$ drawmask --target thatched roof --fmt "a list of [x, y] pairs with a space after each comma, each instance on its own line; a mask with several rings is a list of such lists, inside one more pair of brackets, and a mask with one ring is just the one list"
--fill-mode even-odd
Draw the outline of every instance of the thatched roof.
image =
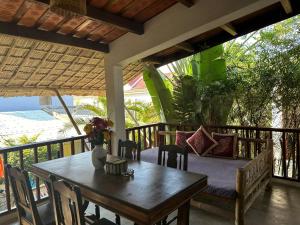
[[[91, 50], [69, 46], [34, 40], [5, 35], [0, 35], [0, 96], [30, 96], [34, 95], [39, 96], [55, 95], [52, 89], [58, 89], [61, 95], [76, 95], [80, 96], [89, 95], [99, 95], [104, 93], [105, 89], [104, 57], [102, 53]], [[124, 84], [142, 72], [142, 65], [139, 63], [127, 65], [124, 69]]]
[[[105, 80], [103, 56], [102, 52], [109, 53], [109, 44], [129, 32], [138, 35], [144, 35], [144, 23], [181, 1], [173, 0], [164, 0], [160, 1], [154, 0], [133, 1], [115, 0], [97, 0], [87, 1], [87, 14], [70, 18], [52, 11], [49, 6], [50, 0], [0, 0], [0, 96], [37, 95], [54, 95], [53, 89], [58, 89], [61, 95], [99, 95], [105, 92]], [[124, 68], [124, 83], [140, 74], [143, 66], [139, 63], [134, 63]], [[180, 4], [191, 5], [187, 0]]]

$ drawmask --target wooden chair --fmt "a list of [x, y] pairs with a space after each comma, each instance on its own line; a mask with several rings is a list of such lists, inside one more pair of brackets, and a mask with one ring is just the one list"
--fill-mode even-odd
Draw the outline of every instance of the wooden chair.
[[50, 202], [40, 205], [36, 205], [33, 195], [28, 175], [27, 171], [16, 168], [11, 167], [11, 165], [6, 165], [6, 170], [8, 174], [9, 180], [15, 200], [16, 208], [17, 208], [19, 224], [22, 225], [55, 225], [54, 220], [53, 211]]
[[[187, 171], [188, 165], [188, 152], [184, 149], [176, 145], [161, 145], [159, 146], [158, 159], [158, 164], [160, 165], [169, 167], [182, 170]], [[168, 225], [175, 221], [177, 218], [177, 216], [167, 221], [168, 219], [167, 217], [162, 220], [162, 225]]]
[[104, 218], [97, 220], [93, 220], [88, 218], [84, 216], [84, 211], [83, 207], [81, 194], [80, 190], [77, 186], [73, 186], [69, 184], [63, 180], [57, 180], [54, 176], [50, 176], [51, 185], [52, 199], [56, 224], [57, 225], [83, 225], [87, 224], [96, 225], [114, 225], [116, 224]]
[[139, 162], [141, 154], [141, 150], [140, 143], [137, 143], [133, 141], [127, 140], [124, 141], [120, 140], [119, 139], [118, 146], [118, 155], [119, 157], [134, 160], [138, 160]]
[[[188, 165], [188, 152], [184, 149], [176, 145], [161, 145], [160, 147], [159, 145], [158, 160], [158, 164], [160, 165], [178, 169], [182, 170], [187, 171]], [[179, 159], [178, 157], [179, 155]]]
[[[119, 140], [118, 145], [118, 155], [119, 157], [128, 159], [133, 160], [140, 160], [141, 150], [140, 144], [138, 144], [133, 141], [127, 140], [125, 141]], [[99, 206], [95, 205], [95, 210], [97, 218], [101, 217], [100, 216], [100, 210]], [[117, 213], [115, 221], [117, 225], [121, 225], [121, 220], [119, 215]]]
[[[127, 140], [124, 141], [120, 140], [119, 139], [118, 146], [118, 155], [119, 157], [128, 159], [132, 160], [136, 160], [140, 161], [141, 151], [140, 143], [137, 143], [133, 141]], [[121, 225], [120, 217], [117, 213], [116, 215], [116, 223], [117, 225]]]

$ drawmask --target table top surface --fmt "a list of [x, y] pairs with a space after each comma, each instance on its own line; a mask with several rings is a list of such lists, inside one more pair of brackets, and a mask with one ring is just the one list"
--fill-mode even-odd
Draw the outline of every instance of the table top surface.
[[130, 169], [134, 169], [134, 177], [129, 177], [108, 175], [102, 170], [95, 170], [91, 161], [91, 152], [86, 152], [80, 154], [35, 164], [32, 165], [32, 172], [36, 173], [38, 169], [44, 172], [44, 173], [51, 174], [77, 185], [88, 189], [98, 194], [130, 205], [144, 211], [148, 211], [158, 207], [171, 198], [174, 198], [178, 195], [194, 185], [206, 184], [207, 180], [207, 176], [183, 171], [171, 168], [164, 167], [154, 164], [141, 161], [128, 161], [128, 166]]

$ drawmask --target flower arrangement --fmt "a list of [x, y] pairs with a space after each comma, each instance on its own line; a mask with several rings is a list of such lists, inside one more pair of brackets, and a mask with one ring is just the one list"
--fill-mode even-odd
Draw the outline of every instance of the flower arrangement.
[[99, 117], [95, 117], [91, 119], [89, 123], [85, 125], [84, 130], [88, 137], [90, 142], [94, 145], [102, 145], [110, 140], [110, 131], [113, 125], [113, 123], [111, 120], [107, 119], [103, 119]]

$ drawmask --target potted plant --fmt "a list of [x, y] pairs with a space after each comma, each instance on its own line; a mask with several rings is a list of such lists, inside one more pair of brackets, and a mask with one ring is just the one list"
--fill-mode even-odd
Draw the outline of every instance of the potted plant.
[[113, 123], [111, 120], [98, 117], [95, 117], [91, 119], [89, 123], [85, 125], [84, 130], [87, 135], [89, 140], [94, 147], [92, 151], [92, 162], [96, 170], [97, 169], [104, 169], [104, 167], [106, 162], [107, 150], [102, 146], [105, 144], [110, 140], [110, 134]]

